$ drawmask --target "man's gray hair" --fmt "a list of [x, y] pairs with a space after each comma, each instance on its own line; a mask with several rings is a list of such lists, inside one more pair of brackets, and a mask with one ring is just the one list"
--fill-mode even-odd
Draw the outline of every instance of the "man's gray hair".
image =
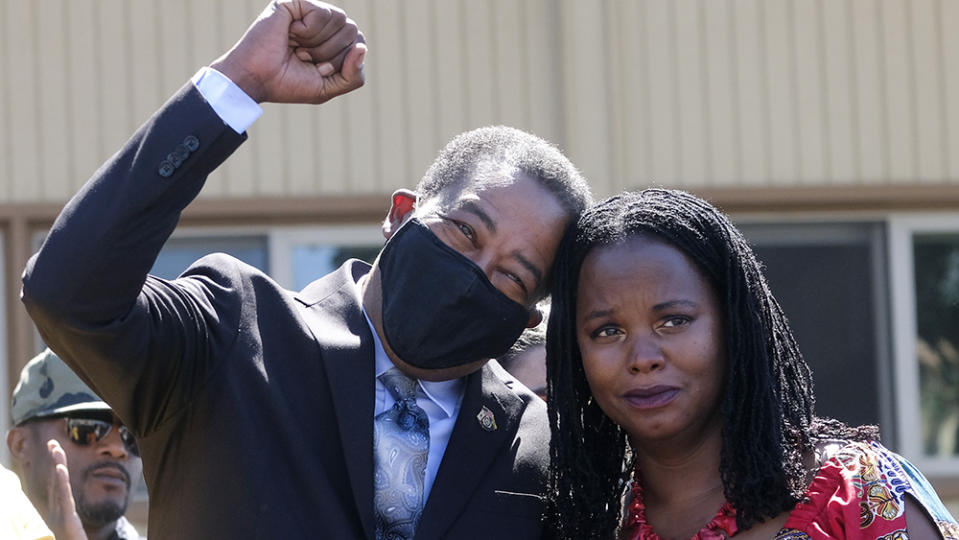
[[439, 196], [443, 199], [456, 197], [469, 181], [480, 180], [492, 174], [511, 177], [519, 171], [535, 179], [549, 191], [555, 195], [570, 217], [575, 218], [593, 201], [587, 181], [556, 146], [541, 138], [515, 128], [504, 126], [490, 126], [472, 130], [454, 137], [440, 153], [416, 188], [418, 196], [423, 199]]

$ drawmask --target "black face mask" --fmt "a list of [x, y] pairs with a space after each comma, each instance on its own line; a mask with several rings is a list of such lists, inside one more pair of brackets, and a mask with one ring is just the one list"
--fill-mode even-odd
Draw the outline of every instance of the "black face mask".
[[417, 368], [438, 369], [455, 367], [481, 360], [498, 357], [508, 350], [524, 330], [530, 312], [494, 287], [480, 267], [437, 238], [427, 226], [415, 218], [409, 220], [389, 241], [380, 256], [379, 263], [382, 285], [382, 323], [386, 340], [395, 353], [405, 362]]

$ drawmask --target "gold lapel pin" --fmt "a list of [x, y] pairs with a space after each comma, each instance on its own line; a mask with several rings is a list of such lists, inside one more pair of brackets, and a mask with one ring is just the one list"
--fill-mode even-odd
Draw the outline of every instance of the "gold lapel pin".
[[484, 405], [477, 415], [477, 419], [482, 428], [487, 431], [493, 431], [497, 430], [497, 426], [493, 412]]

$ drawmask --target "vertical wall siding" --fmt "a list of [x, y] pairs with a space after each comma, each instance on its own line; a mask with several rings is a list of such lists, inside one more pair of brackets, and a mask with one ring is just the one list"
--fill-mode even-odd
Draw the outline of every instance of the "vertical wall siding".
[[[617, 87], [614, 109], [618, 116], [611, 131], [623, 138], [613, 146], [620, 152], [636, 151], [617, 160], [617, 175], [628, 186], [642, 185], [647, 181], [686, 186], [938, 183], [959, 181], [956, 152], [957, 63], [949, 60], [959, 26], [959, 5], [942, 0], [812, 1], [777, 0], [652, 0], [602, 4], [618, 23], [609, 36], [615, 72], [644, 73], [644, 78], [620, 74], [609, 81]], [[645, 40], [626, 37], [631, 31], [645, 36]], [[637, 106], [634, 100], [647, 100], [647, 105]]]
[[[505, 123], [536, 132], [560, 145], [592, 180], [598, 195], [649, 184], [694, 187], [857, 184], [958, 183], [959, 171], [959, 2], [940, 0], [647, 0], [579, 2], [572, 0], [344, 0], [339, 3], [364, 28], [371, 50], [367, 63], [368, 85], [354, 94], [319, 107], [265, 105], [265, 115], [251, 128], [251, 140], [213, 176], [202, 196], [215, 198], [381, 193], [416, 183], [439, 148], [457, 132], [483, 125]], [[168, 0], [162, 3], [113, 0], [62, 0], [43, 3], [1, 0], [0, 11], [0, 159], [0, 202], [65, 200], [172, 93], [200, 67], [231, 46], [263, 6], [262, 0]]]
[[[11, 108], [12, 102], [12, 77], [0, 77], [0, 200], [11, 200], [15, 187], [13, 182], [14, 172], [11, 158], [13, 154], [12, 143], [10, 136], [15, 124], [13, 120]], [[13, 73], [9, 51], [12, 44], [8, 21], [11, 14], [7, 5], [3, 4], [0, 14], [0, 73]]]

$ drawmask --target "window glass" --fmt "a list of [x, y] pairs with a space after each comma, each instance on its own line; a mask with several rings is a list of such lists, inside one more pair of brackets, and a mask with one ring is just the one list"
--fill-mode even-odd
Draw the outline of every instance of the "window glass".
[[946, 457], [959, 457], [959, 233], [921, 233], [913, 236], [916, 320], [916, 355], [919, 366], [921, 429], [923, 453], [929, 456]]
[[[0, 350], [0, 387], [6, 392], [11, 392], [13, 387], [8, 381], [8, 374], [10, 370], [7, 355], [7, 349], [4, 345]], [[6, 433], [10, 427], [9, 394], [5, 394], [0, 401], [0, 433]], [[0, 308], [0, 343], [6, 344], [6, 317], [7, 311]], [[9, 450], [6, 444], [0, 444], [0, 462], [9, 464]], [[0, 305], [6, 306], [5, 298], [6, 286], [0, 289]], [[5, 271], [4, 265], [0, 265], [0, 283], [6, 284]], [[0, 253], [6, 253], [4, 243], [4, 234], [0, 230]]]
[[757, 223], [740, 225], [750, 242], [765, 267], [765, 273], [774, 295], [783, 308], [804, 358], [812, 370], [816, 400], [816, 414], [841, 420], [851, 425], [879, 424], [885, 443], [894, 441], [893, 411], [888, 401], [881, 398], [890, 394], [882, 373], [888, 366], [884, 337], [885, 316], [883, 290], [885, 283], [877, 268], [882, 257], [883, 236], [880, 225], [872, 223], [797, 223], [793, 224]]
[[354, 258], [371, 263], [376, 258], [381, 246], [335, 246], [326, 244], [310, 243], [298, 243], [293, 245], [290, 251], [292, 271], [293, 290], [301, 290], [312, 281], [333, 271], [343, 264], [347, 259]]
[[150, 273], [161, 278], [170, 279], [176, 278], [194, 262], [206, 255], [218, 252], [226, 253], [265, 272], [269, 272], [267, 245], [267, 240], [265, 236], [212, 236], [208, 237], [195, 237], [171, 238], [165, 244], [152, 268]]

